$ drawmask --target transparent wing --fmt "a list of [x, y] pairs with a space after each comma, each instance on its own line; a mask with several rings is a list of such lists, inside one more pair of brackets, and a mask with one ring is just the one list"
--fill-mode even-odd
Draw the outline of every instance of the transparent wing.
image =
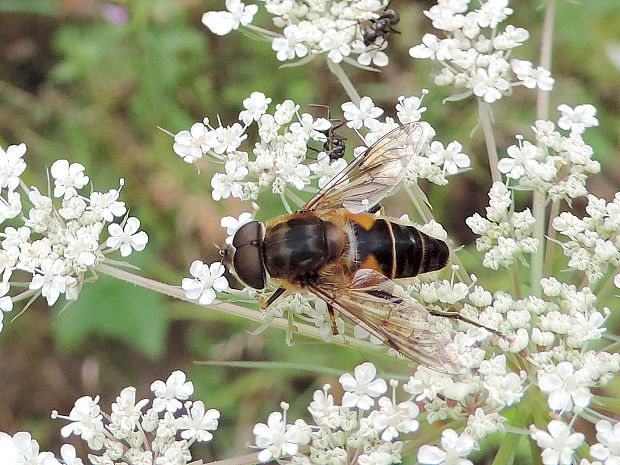
[[344, 207], [352, 213], [359, 213], [367, 211], [380, 202], [395, 189], [405, 176], [414, 159], [418, 154], [430, 131], [430, 124], [422, 122], [401, 125], [381, 138], [335, 177], [306, 203], [300, 211], [308, 211]]
[[394, 282], [374, 270], [360, 269], [355, 275], [351, 283], [333, 283], [310, 286], [311, 291], [332, 306], [347, 318], [405, 356], [432, 369], [447, 373], [460, 373], [464, 370], [450, 357], [445, 348], [451, 337], [446, 331], [442, 331], [435, 327], [437, 320], [422, 306], [405, 300], [394, 295]]

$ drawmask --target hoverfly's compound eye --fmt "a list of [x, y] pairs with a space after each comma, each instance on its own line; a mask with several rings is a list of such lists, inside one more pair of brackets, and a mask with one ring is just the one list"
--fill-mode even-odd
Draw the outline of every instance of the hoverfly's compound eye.
[[261, 248], [265, 233], [264, 227], [260, 222], [254, 221], [242, 226], [235, 234], [233, 241], [235, 252], [233, 260], [234, 269], [239, 279], [247, 285], [256, 289], [263, 289], [266, 284], [266, 277]]

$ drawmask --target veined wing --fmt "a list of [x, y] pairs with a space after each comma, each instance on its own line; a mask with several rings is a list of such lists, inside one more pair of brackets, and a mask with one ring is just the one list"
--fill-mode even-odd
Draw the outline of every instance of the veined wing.
[[343, 206], [352, 213], [359, 213], [367, 211], [380, 202], [388, 195], [392, 193], [405, 176], [414, 159], [419, 153], [430, 132], [430, 124], [423, 122], [417, 122], [400, 126], [382, 137], [357, 158], [346, 168], [337, 175], [302, 207], [300, 211], [308, 211], [337, 208]]
[[355, 274], [352, 282], [348, 284], [321, 284], [308, 287], [311, 291], [332, 306], [347, 318], [405, 356], [440, 372], [459, 373], [464, 371], [447, 352], [444, 348], [451, 339], [445, 331], [433, 331], [436, 320], [424, 307], [405, 300], [394, 295], [393, 291], [395, 283], [374, 270], [362, 269]]

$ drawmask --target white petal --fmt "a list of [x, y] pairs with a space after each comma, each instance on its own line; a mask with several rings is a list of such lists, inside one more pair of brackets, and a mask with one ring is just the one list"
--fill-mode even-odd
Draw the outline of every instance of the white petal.
[[227, 11], [210, 11], [203, 14], [202, 19], [202, 23], [214, 33], [221, 36], [225, 35], [231, 32], [235, 23], [233, 14]]
[[51, 167], [50, 172], [51, 176], [55, 179], [59, 179], [64, 178], [67, 176], [69, 169], [69, 161], [60, 159], [54, 162]]
[[446, 456], [446, 452], [442, 450], [435, 446], [422, 445], [418, 451], [417, 457], [419, 462], [425, 464], [431, 465], [435, 465], [439, 464], [445, 460]]

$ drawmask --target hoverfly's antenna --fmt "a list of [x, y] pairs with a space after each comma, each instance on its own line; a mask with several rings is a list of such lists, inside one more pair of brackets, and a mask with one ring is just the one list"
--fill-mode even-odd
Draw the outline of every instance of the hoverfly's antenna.
[[218, 244], [214, 243], [213, 244], [217, 249], [219, 254], [221, 258], [220, 262], [227, 270], [228, 272], [229, 265], [228, 267], [229, 261], [226, 259], [228, 259], [229, 251], [225, 248], [220, 247]]

